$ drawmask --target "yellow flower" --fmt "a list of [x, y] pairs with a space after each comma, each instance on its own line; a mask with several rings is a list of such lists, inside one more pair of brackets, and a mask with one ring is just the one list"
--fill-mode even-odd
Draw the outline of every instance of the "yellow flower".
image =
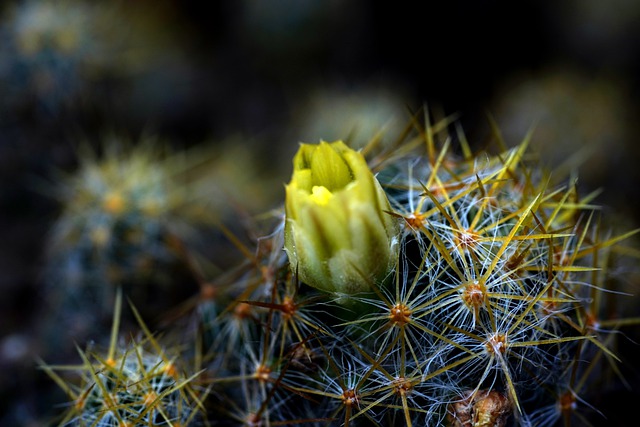
[[293, 270], [298, 272], [300, 280], [318, 289], [339, 294], [352, 294], [369, 290], [370, 283], [383, 280], [395, 263], [399, 226], [394, 218], [385, 212], [391, 210], [386, 194], [370, 170], [362, 154], [348, 147], [341, 140], [332, 143], [302, 144], [293, 161], [293, 173], [290, 183], [286, 187], [286, 207], [285, 248]]

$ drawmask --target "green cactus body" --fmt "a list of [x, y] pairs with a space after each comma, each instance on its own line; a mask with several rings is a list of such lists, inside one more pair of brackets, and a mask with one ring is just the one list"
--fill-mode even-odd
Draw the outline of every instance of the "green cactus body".
[[[493, 153], [473, 153], [460, 133], [455, 151], [446, 119], [432, 126], [415, 124], [417, 133], [390, 147], [374, 144], [364, 148], [370, 171], [360, 170], [372, 191], [357, 200], [340, 200], [339, 208], [348, 209], [359, 203], [358, 212], [375, 216], [380, 232], [372, 239], [359, 239], [358, 257], [346, 262], [345, 273], [358, 288], [353, 292], [344, 292], [342, 279], [323, 268], [341, 236], [316, 223], [331, 215], [322, 209], [338, 209], [328, 202], [344, 185], [333, 188], [331, 182], [311, 185], [294, 173], [283, 212], [279, 212], [271, 233], [256, 241], [255, 252], [237, 243], [248, 259], [241, 266], [207, 283], [194, 313], [199, 339], [184, 334], [182, 346], [190, 346], [204, 372], [197, 382], [211, 393], [201, 402], [207, 413], [203, 418], [224, 426], [311, 425], [369, 426], [373, 425], [448, 426], [553, 426], [560, 420], [580, 420], [590, 409], [583, 398], [601, 391], [595, 384], [617, 371], [614, 348], [617, 327], [638, 321], [607, 317], [602, 308], [603, 294], [615, 279], [611, 274], [612, 251], [635, 232], [613, 235], [606, 234], [590, 195], [581, 198], [573, 182], [554, 181], [527, 156], [528, 139], [516, 147]], [[181, 381], [161, 373], [166, 360], [146, 359], [142, 351], [130, 351], [121, 357], [119, 375], [109, 377], [112, 368], [104, 366], [90, 378], [101, 387], [87, 389], [86, 400], [104, 401], [103, 391], [119, 389], [127, 383], [124, 367], [147, 379], [142, 384], [175, 403], [155, 412], [169, 414], [190, 393], [170, 393]], [[127, 386], [132, 395], [125, 409], [138, 407], [143, 391]], [[329, 160], [352, 150], [340, 143], [338, 153], [325, 154]], [[181, 422], [189, 413], [161, 418]], [[349, 187], [353, 175], [345, 172], [341, 175]], [[313, 153], [316, 148], [304, 145], [305, 154]], [[371, 245], [384, 245], [384, 250], [372, 250]], [[295, 248], [302, 238], [306, 249]], [[324, 142], [320, 150], [334, 149]], [[315, 164], [318, 171], [331, 168]]]
[[[307, 422], [314, 425], [509, 425], [552, 425], [558, 418], [575, 416], [578, 406], [560, 406], [557, 385], [585, 387], [590, 370], [583, 358], [609, 356], [610, 335], [594, 336], [588, 326], [589, 296], [604, 283], [600, 270], [611, 246], [632, 234], [603, 238], [590, 197], [581, 199], [572, 183], [552, 182], [546, 172], [527, 159], [527, 139], [517, 147], [494, 154], [474, 154], [463, 141], [456, 155], [440, 123], [440, 134], [433, 134], [433, 128], [422, 129], [422, 144], [409, 139], [393, 153], [367, 146], [375, 173], [390, 203], [384, 214], [398, 223], [393, 228], [400, 250], [387, 272], [367, 282], [373, 293], [334, 296], [328, 275], [319, 287], [315, 276], [309, 288], [301, 274], [303, 259], [295, 258], [297, 268], [284, 260], [272, 266], [288, 273], [261, 292], [261, 271], [246, 274], [259, 284], [244, 300], [258, 320], [250, 320], [252, 331], [245, 339], [263, 342], [260, 360], [269, 360], [272, 376], [262, 381], [262, 401], [229, 415], [229, 419], [247, 420], [249, 415], [262, 422]], [[248, 399], [228, 390], [247, 389], [248, 383], [260, 383], [256, 375], [229, 362], [212, 381], [235, 402]], [[254, 359], [241, 339], [210, 354], [218, 361], [228, 354]], [[226, 388], [227, 379], [245, 385]], [[354, 302], [344, 311], [345, 298]], [[362, 257], [377, 253], [363, 249]], [[360, 260], [361, 266], [377, 260]]]

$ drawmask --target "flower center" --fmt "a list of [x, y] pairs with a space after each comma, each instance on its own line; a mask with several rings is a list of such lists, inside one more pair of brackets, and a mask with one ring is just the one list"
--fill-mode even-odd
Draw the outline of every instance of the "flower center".
[[322, 186], [312, 186], [312, 192], [310, 196], [311, 200], [317, 204], [323, 206], [327, 204], [333, 195], [326, 187]]
[[390, 309], [389, 317], [390, 321], [396, 325], [403, 326], [411, 321], [412, 310], [403, 303], [399, 303], [395, 305]]

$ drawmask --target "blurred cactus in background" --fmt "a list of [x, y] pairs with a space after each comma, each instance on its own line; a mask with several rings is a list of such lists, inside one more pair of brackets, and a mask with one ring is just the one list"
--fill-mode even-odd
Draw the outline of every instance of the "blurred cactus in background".
[[[131, 115], [144, 105], [145, 119], [151, 114], [159, 115], [158, 109], [166, 108], [166, 103], [185, 102], [184, 80], [192, 77], [184, 52], [177, 48], [186, 32], [173, 25], [167, 27], [166, 5], [159, 4], [152, 10], [124, 2], [97, 2], [81, 0], [18, 0], [4, 4], [0, 21], [0, 34], [3, 40], [0, 50], [0, 84], [5, 92], [0, 106], [14, 114], [32, 109], [43, 118], [60, 117], [65, 112], [81, 108], [122, 108], [122, 99], [128, 99], [128, 104], [134, 104]], [[172, 90], [159, 93], [153, 89], [157, 83], [169, 85], [173, 81]], [[174, 84], [177, 78], [182, 85]]]
[[[122, 137], [106, 137], [95, 151], [87, 145], [80, 148], [77, 170], [72, 174], [61, 176], [53, 189], [53, 196], [61, 203], [61, 212], [49, 235], [48, 252], [44, 275], [47, 287], [45, 294], [48, 309], [42, 320], [49, 336], [47, 342], [65, 343], [51, 338], [59, 335], [61, 330], [70, 338], [85, 339], [110, 317], [116, 290], [122, 288], [135, 303], [141, 305], [143, 313], [166, 310], [170, 307], [166, 301], [183, 298], [190, 293], [188, 283], [172, 283], [181, 275], [176, 272], [184, 262], [183, 248], [187, 245], [194, 250], [203, 246], [203, 239], [207, 229], [212, 229], [218, 220], [218, 210], [202, 192], [198, 167], [213, 161], [212, 153], [203, 148], [189, 152], [171, 149], [168, 144], [149, 138], [133, 143]], [[209, 187], [215, 187], [217, 183], [206, 180]]]
[[[104, 142], [104, 151], [101, 155], [85, 150], [76, 173], [61, 180], [56, 190], [56, 196], [62, 204], [63, 210], [50, 235], [50, 254], [54, 268], [61, 267], [64, 275], [60, 281], [73, 288], [92, 284], [97, 288], [114, 288], [115, 283], [130, 283], [157, 273], [158, 264], [171, 262], [173, 238], [180, 241], [193, 239], [198, 226], [212, 225], [217, 211], [208, 207], [201, 194], [196, 193], [191, 173], [198, 163], [207, 161], [202, 156], [190, 158], [183, 152], [171, 153], [169, 147], [151, 139], [132, 145], [115, 137]], [[113, 297], [101, 293], [100, 298], [107, 306], [113, 305]]]
[[555, 170], [561, 169], [567, 173], [574, 169], [588, 170], [589, 174], [582, 174], [580, 182], [588, 188], [598, 188], [602, 186], [610, 192], [624, 184], [614, 171], [619, 167], [632, 168], [638, 153], [636, 148], [625, 142], [632, 140], [630, 136], [636, 129], [632, 118], [634, 114], [628, 89], [622, 80], [608, 75], [591, 76], [569, 65], [556, 64], [536, 73], [521, 73], [504, 82], [495, 94], [492, 110], [505, 138], [512, 141], [527, 130], [535, 122], [536, 139], [532, 143], [542, 162]]
[[[396, 141], [375, 139], [359, 153], [340, 142], [301, 145], [286, 194], [285, 209], [276, 211], [265, 225], [252, 224], [252, 245], [227, 231], [227, 236], [246, 260], [221, 274], [199, 276], [200, 293], [175, 313], [161, 344], [143, 327], [156, 353], [163, 354], [163, 346], [185, 349], [191, 365], [203, 368], [202, 374], [189, 379], [204, 409], [202, 425], [374, 425], [525, 426], [584, 425], [599, 409], [591, 404], [624, 380], [616, 350], [620, 328], [640, 322], [636, 317], [617, 317], [618, 292], [616, 259], [637, 253], [622, 244], [636, 232], [611, 233], [594, 202], [595, 194], [579, 194], [574, 182], [542, 168], [528, 150], [531, 134], [515, 147], [507, 149], [496, 127], [493, 136], [497, 150], [474, 152], [453, 117], [434, 120], [427, 112], [421, 121], [417, 115]], [[94, 368], [90, 377], [96, 385], [82, 392], [68, 392], [74, 400], [101, 399], [104, 414], [111, 409], [104, 390], [112, 390]], [[140, 415], [142, 390], [134, 398], [122, 398], [115, 416], [120, 424], [147, 419]], [[185, 403], [183, 414], [163, 406], [154, 422], [178, 426], [191, 417], [193, 405]], [[169, 361], [157, 359], [152, 368], [143, 363], [147, 355], [135, 344], [136, 350], [127, 350], [152, 378]], [[118, 364], [105, 365], [99, 370], [113, 373], [114, 390], [130, 381], [112, 367], [129, 366], [128, 356]], [[128, 206], [101, 192], [101, 209]], [[75, 413], [60, 425], [96, 425]], [[49, 367], [48, 371], [65, 390], [72, 387]], [[357, 256], [340, 256], [349, 245], [355, 245]], [[166, 387], [169, 396], [181, 383], [177, 380]], [[342, 193], [358, 193], [342, 201]], [[158, 383], [146, 378], [141, 385]], [[351, 227], [340, 226], [342, 217]]]
[[[2, 35], [4, 41], [0, 50], [0, 79], [11, 91], [6, 97], [18, 104], [33, 100], [46, 110], [54, 112], [84, 90], [89, 80], [102, 77], [107, 68], [123, 61], [114, 61], [116, 56], [124, 54], [121, 44], [107, 37], [116, 35], [110, 27], [109, 16], [117, 10], [111, 6], [72, 0], [56, 0], [34, 1], [29, 0], [6, 5], [3, 18]], [[122, 37], [123, 33], [115, 37]]]
[[405, 126], [404, 118], [406, 114], [405, 106], [410, 100], [409, 96], [399, 84], [389, 85], [371, 83], [351, 88], [337, 86], [333, 87], [317, 87], [309, 93], [303, 102], [302, 107], [293, 111], [291, 137], [295, 139], [314, 143], [320, 134], [326, 141], [344, 140], [353, 148], [360, 149], [374, 139], [379, 138], [386, 140], [395, 135], [399, 135]]
[[[41, 320], [48, 352], [60, 346], [69, 347], [70, 341], [60, 339], [61, 333], [69, 339], [84, 340], [101, 330], [100, 326], [110, 319], [116, 290], [123, 289], [143, 314], [155, 316], [174, 307], [175, 301], [183, 300], [197, 290], [202, 271], [219, 272], [238, 260], [239, 256], [234, 256], [214, 242], [222, 241], [224, 233], [241, 229], [242, 223], [238, 219], [264, 209], [273, 197], [273, 183], [266, 179], [255, 185], [257, 160], [247, 148], [230, 142], [223, 144], [204, 144], [188, 149], [175, 148], [152, 137], [141, 137], [139, 141], [131, 141], [121, 135], [106, 136], [94, 149], [87, 143], [78, 147], [78, 167], [71, 173], [59, 173], [51, 194], [60, 204], [60, 213], [50, 231], [44, 273], [46, 309]], [[205, 266], [194, 267], [195, 259], [209, 258]], [[221, 224], [233, 218], [238, 224], [225, 227]], [[238, 198], [250, 196], [251, 202], [242, 204]]]

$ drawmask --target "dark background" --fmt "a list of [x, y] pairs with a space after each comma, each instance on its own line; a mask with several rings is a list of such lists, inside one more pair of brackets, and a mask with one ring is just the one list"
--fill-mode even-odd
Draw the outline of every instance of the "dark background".
[[[256, 0], [204, 2], [146, 0], [133, 6], [114, 2], [115, 15], [104, 14], [111, 35], [102, 40], [104, 46], [113, 36], [115, 49], [106, 48], [103, 63], [85, 72], [82, 54], [49, 75], [61, 85], [42, 91], [30, 78], [34, 65], [10, 44], [17, 39], [13, 12], [37, 2], [9, 2], [1, 8], [3, 44], [0, 60], [0, 371], [0, 425], [38, 424], [44, 410], [39, 397], [54, 387], [33, 370], [32, 333], [39, 308], [44, 239], [60, 208], [53, 198], [34, 190], [34, 182], [53, 179], [53, 170], [73, 171], [77, 163], [74, 149], [79, 138], [98, 144], [103, 134], [114, 129], [133, 138], [150, 131], [181, 147], [215, 143], [233, 136], [267, 160], [260, 171], [283, 183], [288, 179], [290, 157], [299, 142], [342, 137], [336, 126], [354, 126], [348, 119], [365, 117], [371, 107], [379, 114], [393, 113], [401, 123], [424, 105], [458, 114], [471, 142], [480, 144], [488, 137], [487, 111], [498, 121], [509, 145], [517, 144], [534, 121], [539, 125], [532, 144], [546, 162], [556, 165], [587, 146], [593, 155], [582, 166], [580, 185], [586, 191], [604, 189], [597, 201], [609, 206], [604, 210], [632, 229], [640, 217], [636, 201], [640, 195], [637, 139], [640, 86], [640, 4], [631, 0], [542, 2], [472, 1], [425, 2], [428, 6], [416, 10], [414, 2], [287, 0], [263, 2]], [[609, 423], [627, 414], [626, 399], [639, 397], [636, 391], [611, 397]], [[129, 49], [141, 57], [133, 67], [120, 54]], [[264, 209], [277, 205], [277, 197], [264, 203]], [[625, 344], [631, 357], [638, 348]], [[48, 61], [39, 64], [47, 73]]]

